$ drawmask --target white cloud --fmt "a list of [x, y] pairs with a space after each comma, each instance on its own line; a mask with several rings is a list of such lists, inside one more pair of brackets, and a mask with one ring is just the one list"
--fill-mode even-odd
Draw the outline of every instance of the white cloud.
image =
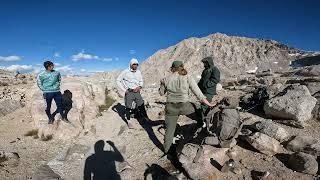
[[30, 65], [12, 65], [7, 67], [4, 69], [11, 71], [15, 71], [28, 72], [33, 70], [33, 67]]
[[0, 61], [18, 61], [22, 59], [20, 56], [13, 55], [11, 56], [0, 56]]
[[85, 51], [83, 50], [77, 54], [71, 56], [71, 57], [73, 61], [88, 60], [98, 60], [101, 59], [97, 56], [92, 54], [85, 53]]
[[81, 72], [86, 72], [86, 69], [80, 69]]
[[109, 62], [113, 60], [112, 58], [103, 58], [102, 61]]
[[54, 55], [54, 57], [58, 57], [56, 58], [61, 57], [59, 52], [55, 52]]
[[64, 74], [74, 74], [72, 66], [71, 68], [70, 65], [66, 65], [64, 66], [63, 66], [55, 68], [55, 70], [59, 71]]
[[59, 63], [54, 63], [55, 66], [61, 66], [61, 64]]
[[136, 54], [136, 51], [134, 50], [129, 50], [129, 53], [133, 55], [134, 54]]

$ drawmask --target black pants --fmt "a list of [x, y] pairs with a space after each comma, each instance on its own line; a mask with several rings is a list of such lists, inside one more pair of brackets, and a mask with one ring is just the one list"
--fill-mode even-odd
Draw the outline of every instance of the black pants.
[[53, 121], [53, 117], [51, 113], [51, 107], [52, 102], [53, 98], [56, 104], [57, 108], [57, 110], [56, 111], [60, 113], [61, 117], [63, 117], [62, 104], [62, 97], [61, 92], [48, 92], [50, 93], [45, 93], [43, 94], [46, 101], [46, 109], [45, 111], [48, 117], [49, 121]]

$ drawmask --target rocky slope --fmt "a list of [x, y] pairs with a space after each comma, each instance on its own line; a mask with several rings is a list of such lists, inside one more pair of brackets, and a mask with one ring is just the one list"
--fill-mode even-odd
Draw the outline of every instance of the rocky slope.
[[141, 68], [147, 84], [158, 83], [160, 78], [164, 77], [165, 73], [168, 71], [171, 64], [174, 60], [181, 60], [185, 62], [186, 69], [190, 71], [191, 74], [200, 75], [202, 68], [201, 59], [210, 56], [212, 56], [216, 65], [222, 72], [222, 77], [235, 77], [240, 74], [245, 74], [249, 71], [262, 71], [270, 69], [273, 71], [282, 71], [288, 69], [291, 61], [303, 57], [304, 52], [297, 49], [291, 48], [285, 45], [275, 41], [232, 36], [228, 36], [224, 34], [217, 33], [201, 38], [192, 38], [186, 39], [173, 46], [158, 51], [143, 62]]
[[[146, 124], [133, 118], [134, 129], [128, 129], [124, 117], [123, 99], [116, 94], [115, 79], [120, 72], [103, 73], [88, 77], [64, 77], [62, 83], [62, 92], [69, 89], [72, 93], [72, 108], [68, 116], [71, 124], [64, 123], [57, 117], [54, 125], [48, 125], [41, 94], [34, 81], [29, 80], [24, 83], [8, 72], [1, 73], [10, 83], [0, 88], [0, 106], [3, 113], [0, 122], [0, 179], [82, 179], [86, 175], [102, 172], [104, 179], [113, 175], [118, 175], [123, 179], [186, 179], [188, 174], [196, 179], [319, 179], [320, 137], [320, 64], [287, 71], [290, 61], [305, 55], [300, 51], [274, 42], [215, 34], [201, 39], [190, 38], [165, 50], [161, 50], [142, 64], [142, 71], [145, 75], [147, 85], [143, 90], [142, 94], [146, 102], [147, 110], [152, 122]], [[195, 162], [196, 148], [207, 134], [203, 133], [196, 139], [191, 139], [196, 128], [194, 121], [188, 117], [179, 117], [175, 140], [181, 149], [179, 159], [187, 174], [179, 171], [176, 163], [161, 157], [164, 131], [164, 110], [165, 98], [158, 95], [156, 83], [164, 75], [162, 70], [168, 69], [172, 61], [180, 57], [185, 57], [186, 66], [191, 74], [199, 75], [202, 67], [200, 59], [212, 54], [217, 60], [217, 64], [227, 78], [232, 72], [244, 75], [239, 78], [231, 78], [223, 83], [224, 87], [217, 92], [216, 101], [228, 96], [250, 100], [255, 90], [260, 87], [266, 87], [270, 97], [259, 110], [239, 113], [245, 127], [251, 132], [236, 139], [237, 143], [233, 148], [220, 148], [209, 145], [203, 145], [203, 151]], [[230, 158], [234, 158], [237, 170], [222, 172], [221, 166]], [[99, 105], [105, 104], [106, 94], [116, 100], [109, 109], [99, 113]], [[270, 68], [277, 72], [245, 74], [247, 70], [254, 70], [258, 66], [258, 71]], [[19, 101], [18, 105], [8, 106], [8, 99]], [[4, 112], [4, 107], [11, 110]], [[53, 104], [52, 110], [56, 110]]]

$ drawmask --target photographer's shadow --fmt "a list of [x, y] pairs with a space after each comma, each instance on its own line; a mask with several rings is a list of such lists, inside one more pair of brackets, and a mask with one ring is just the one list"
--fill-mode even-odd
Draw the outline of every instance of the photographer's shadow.
[[115, 162], [123, 162], [124, 160], [123, 156], [121, 154], [115, 146], [113, 142], [111, 141], [106, 141], [113, 149], [113, 151], [104, 151], [105, 142], [102, 140], [100, 140], [95, 143], [94, 147], [95, 153], [87, 158], [85, 162], [84, 175], [84, 180], [107, 180], [105, 179], [120, 180], [120, 176], [116, 170], [116, 167]]

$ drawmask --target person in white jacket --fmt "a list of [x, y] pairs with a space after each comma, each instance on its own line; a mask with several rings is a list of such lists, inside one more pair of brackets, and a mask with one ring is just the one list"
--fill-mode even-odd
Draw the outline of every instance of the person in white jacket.
[[137, 59], [132, 59], [129, 64], [129, 68], [121, 72], [116, 81], [119, 88], [120, 94], [124, 94], [124, 97], [126, 109], [126, 119], [128, 123], [128, 127], [132, 129], [132, 124], [130, 121], [130, 116], [134, 113], [134, 109], [138, 111], [138, 115], [146, 121], [147, 121], [151, 120], [149, 119], [145, 108], [144, 101], [140, 93], [141, 90], [143, 86], [143, 78], [140, 70], [138, 69], [139, 63]]

